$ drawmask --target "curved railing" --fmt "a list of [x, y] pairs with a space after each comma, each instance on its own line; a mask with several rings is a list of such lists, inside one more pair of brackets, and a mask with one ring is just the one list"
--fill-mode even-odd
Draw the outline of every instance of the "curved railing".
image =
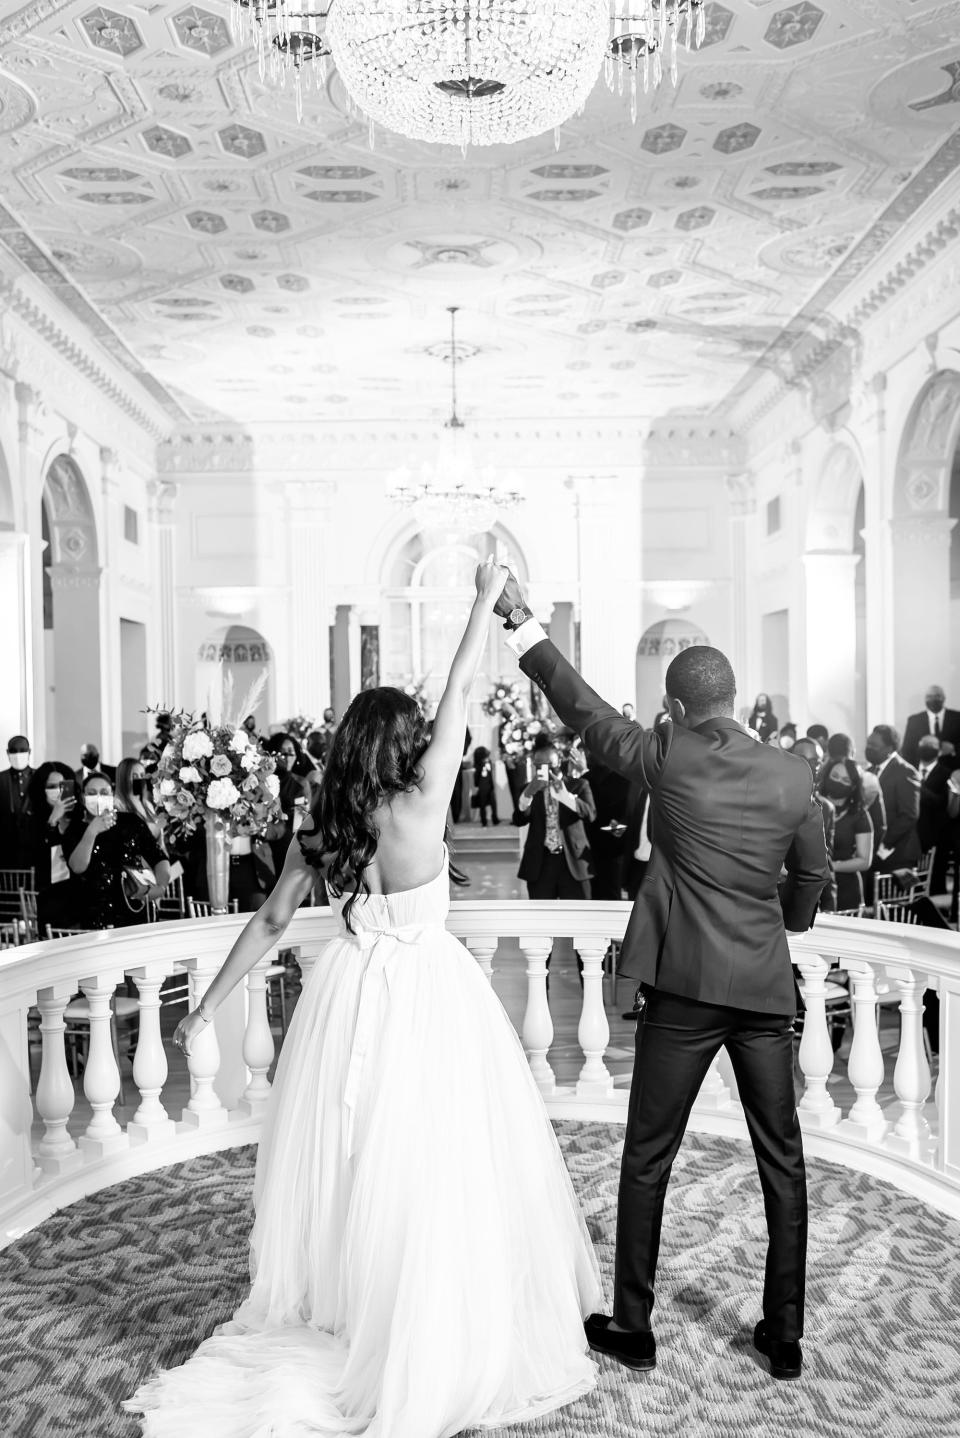
[[[73, 1199], [127, 1177], [211, 1150], [256, 1140], [267, 1097], [275, 1047], [266, 1008], [266, 971], [278, 956], [269, 954], [218, 1010], [216, 1022], [196, 1040], [189, 1060], [190, 1094], [181, 1114], [170, 1114], [163, 1103], [169, 1065], [160, 1026], [161, 989], [168, 976], [186, 974], [192, 1003], [202, 995], [241, 926], [243, 915], [85, 934], [0, 952], [0, 1247]], [[798, 1055], [803, 1087], [799, 1105], [807, 1149], [889, 1180], [960, 1217], [960, 1065], [950, 1059], [960, 1037], [960, 935], [948, 931], [824, 916], [810, 933], [790, 938], [808, 1006]], [[615, 1084], [608, 1062], [610, 1031], [604, 1000], [604, 956], [611, 941], [622, 938], [629, 904], [471, 901], [452, 904], [449, 928], [464, 941], [489, 979], [525, 974], [525, 1003], [520, 1032], [533, 1074], [553, 1115], [623, 1121], [626, 1111], [628, 1073]], [[575, 1036], [581, 1057], [575, 1082], [558, 1084], [551, 1062], [554, 1029], [548, 993], [547, 960], [556, 938], [571, 939], [583, 962], [583, 997]], [[121, 1080], [111, 1036], [112, 1005], [125, 976], [135, 981], [140, 1029], [132, 1068], [139, 1103], [125, 1126], [114, 1113]], [[830, 968], [839, 964], [849, 975], [855, 1034], [845, 1067], [854, 1098], [842, 1113], [827, 1084], [836, 1063], [828, 1019]], [[707, 1076], [693, 1112], [692, 1127], [739, 1136], [746, 1133], [731, 1074], [722, 1057]], [[89, 1042], [82, 1083], [91, 1116], [80, 1134], [72, 1118], [76, 1097], [66, 1055], [64, 1011], [78, 991], [89, 1001]], [[336, 927], [328, 909], [300, 909], [283, 938], [306, 977]], [[927, 987], [939, 989], [941, 1004], [939, 1079], [934, 1100], [922, 1029], [922, 996]], [[892, 1003], [899, 1009], [900, 1031], [892, 1084], [887, 1084], [877, 1022], [878, 1005]], [[38, 1010], [41, 1046], [36, 1091], [31, 1093], [30, 1039]]]

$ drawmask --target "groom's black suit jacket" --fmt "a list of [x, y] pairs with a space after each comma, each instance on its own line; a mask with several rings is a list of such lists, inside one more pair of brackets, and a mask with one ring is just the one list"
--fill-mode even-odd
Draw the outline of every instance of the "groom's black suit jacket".
[[[588, 752], [609, 768], [648, 787], [653, 811], [653, 855], [629, 921], [619, 963], [620, 970], [647, 985], [700, 1002], [784, 1015], [795, 1013], [795, 988], [785, 928], [800, 931], [811, 927], [828, 871], [822, 816], [812, 794], [812, 774], [805, 761], [785, 751], [758, 743], [733, 718], [714, 718], [693, 731], [668, 722], [651, 731], [627, 719], [598, 696], [547, 639], [531, 647], [520, 667], [543, 689], [563, 723], [581, 733]], [[784, 864], [788, 874], [781, 901], [777, 887]]]

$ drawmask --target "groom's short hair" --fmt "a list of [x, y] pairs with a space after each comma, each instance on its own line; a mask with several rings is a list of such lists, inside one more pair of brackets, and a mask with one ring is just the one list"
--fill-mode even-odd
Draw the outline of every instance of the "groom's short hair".
[[668, 696], [681, 702], [688, 714], [708, 716], [725, 712], [732, 713], [736, 691], [735, 675], [729, 661], [721, 651], [709, 646], [699, 645], [683, 649], [670, 663], [665, 676], [665, 688]]

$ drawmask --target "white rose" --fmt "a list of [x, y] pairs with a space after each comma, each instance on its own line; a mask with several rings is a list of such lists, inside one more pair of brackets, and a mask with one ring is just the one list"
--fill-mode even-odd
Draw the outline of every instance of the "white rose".
[[[168, 778], [161, 780], [160, 789], [161, 795], [166, 796], [172, 795], [176, 790], [177, 786], [175, 780]], [[180, 773], [182, 778], [183, 771]]]
[[269, 774], [264, 781], [264, 787], [271, 797], [275, 799], [279, 797], [280, 789], [280, 782], [275, 774]]
[[[179, 771], [179, 778], [182, 783], [199, 783], [201, 779], [201, 775], [197, 769], [191, 765], [182, 767]], [[173, 781], [165, 780], [164, 784], [171, 783], [171, 790], [166, 792], [172, 792], [173, 785]]]
[[232, 753], [243, 754], [249, 747], [249, 739], [247, 733], [241, 729], [235, 732], [230, 742], [229, 748]]
[[255, 749], [249, 748], [241, 755], [240, 762], [241, 767], [248, 773], [256, 768], [259, 762], [259, 756]]
[[183, 757], [188, 763], [200, 758], [209, 757], [213, 752], [213, 745], [210, 736], [201, 730], [188, 734], [184, 742], [182, 751]]
[[221, 810], [230, 808], [239, 800], [240, 795], [232, 780], [228, 778], [212, 780], [207, 791], [206, 802], [211, 809]]

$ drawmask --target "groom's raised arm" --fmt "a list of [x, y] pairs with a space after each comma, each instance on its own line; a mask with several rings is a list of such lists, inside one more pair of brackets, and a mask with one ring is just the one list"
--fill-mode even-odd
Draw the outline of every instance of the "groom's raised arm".
[[526, 611], [523, 621], [514, 627], [507, 626], [506, 641], [518, 656], [521, 668], [543, 691], [564, 724], [580, 733], [591, 756], [611, 770], [652, 787], [656, 784], [663, 761], [667, 731], [645, 729], [632, 720], [628, 720], [590, 687], [550, 640], [537, 620]]

